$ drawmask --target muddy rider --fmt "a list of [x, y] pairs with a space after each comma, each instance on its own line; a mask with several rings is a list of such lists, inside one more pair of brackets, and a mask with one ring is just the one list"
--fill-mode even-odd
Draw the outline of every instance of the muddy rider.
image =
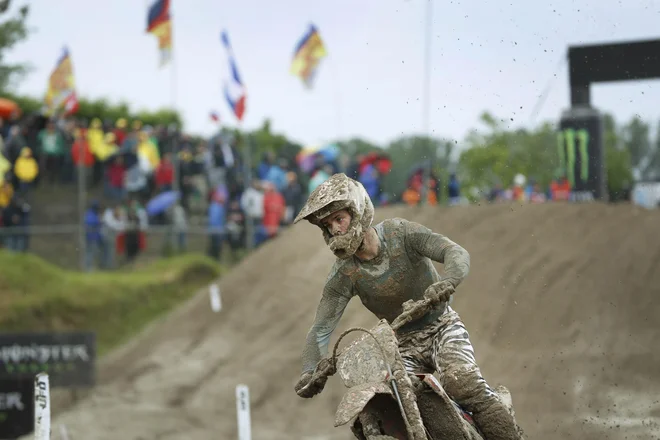
[[[380, 319], [386, 319], [390, 322], [402, 312], [402, 304], [408, 300], [417, 300], [442, 293], [446, 296], [437, 308], [417, 321], [406, 324], [397, 332], [401, 353], [408, 371], [423, 372], [437, 371], [445, 389], [464, 409], [473, 413], [474, 418], [487, 440], [521, 439], [514, 420], [503, 404], [481, 375], [468, 334], [459, 316], [448, 304], [450, 294], [444, 293], [448, 284], [455, 288], [469, 272], [469, 254], [461, 246], [417, 223], [398, 218], [388, 219], [372, 227], [374, 208], [362, 184], [342, 174], [335, 174], [313, 191], [294, 222], [304, 219], [321, 228], [326, 243], [337, 258], [327, 279], [313, 325], [308, 334], [302, 356], [303, 373], [295, 388], [300, 397], [310, 398], [321, 391], [326, 382], [308, 385], [313, 371], [320, 358], [327, 354], [329, 340], [351, 298], [357, 295], [365, 306]], [[444, 276], [440, 277], [431, 260], [444, 264]]]

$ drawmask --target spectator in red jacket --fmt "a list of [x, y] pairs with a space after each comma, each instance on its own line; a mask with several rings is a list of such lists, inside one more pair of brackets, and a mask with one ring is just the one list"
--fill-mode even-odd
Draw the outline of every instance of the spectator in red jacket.
[[155, 181], [156, 187], [158, 192], [169, 191], [172, 189], [174, 177], [174, 167], [171, 158], [171, 153], [166, 153], [163, 157], [155, 171]]
[[286, 205], [284, 198], [276, 189], [274, 183], [267, 181], [263, 181], [264, 195], [264, 214], [262, 223], [264, 231], [264, 239], [266, 240], [275, 237], [279, 231], [280, 226], [285, 217]]
[[116, 156], [106, 168], [106, 195], [113, 200], [119, 201], [123, 199], [125, 194], [124, 180], [126, 172], [124, 164], [123, 156]]
[[89, 183], [92, 171], [91, 170], [95, 162], [95, 158], [90, 149], [89, 144], [84, 133], [79, 129], [74, 130], [74, 140], [70, 152], [75, 168], [76, 176], [80, 172], [84, 173], [82, 177], [85, 186]]

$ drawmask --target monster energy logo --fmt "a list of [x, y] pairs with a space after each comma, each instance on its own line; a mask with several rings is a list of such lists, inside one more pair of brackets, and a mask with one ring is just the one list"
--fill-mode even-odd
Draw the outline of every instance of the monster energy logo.
[[572, 188], [575, 186], [575, 170], [576, 152], [579, 151], [580, 157], [580, 171], [579, 175], [582, 182], [586, 182], [589, 177], [589, 157], [588, 153], [589, 133], [586, 129], [581, 129], [577, 130], [570, 128], [558, 132], [558, 148], [560, 164], [561, 168], [566, 171], [566, 176]]

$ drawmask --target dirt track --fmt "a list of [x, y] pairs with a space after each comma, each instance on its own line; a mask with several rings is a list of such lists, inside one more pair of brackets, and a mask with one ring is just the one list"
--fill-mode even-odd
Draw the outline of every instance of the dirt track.
[[[468, 327], [485, 378], [492, 384], [504, 383], [511, 389], [518, 419], [531, 439], [660, 439], [660, 355], [658, 351], [660, 301], [660, 215], [626, 206], [584, 205], [515, 205], [426, 210], [390, 209], [377, 212], [377, 218], [400, 216], [423, 223], [462, 244], [472, 254], [472, 273], [458, 291], [454, 305]], [[319, 230], [303, 224], [259, 250], [220, 282], [224, 309], [216, 315], [210, 310], [208, 295], [200, 295], [149, 330], [144, 336], [107, 359], [101, 370], [102, 383], [90, 397], [53, 421], [66, 424], [73, 440], [136, 439], [236, 439], [235, 384], [246, 383], [251, 387], [253, 439], [350, 439], [347, 428], [333, 428], [334, 413], [343, 389], [338, 378], [331, 378], [325, 392], [310, 401], [298, 398], [292, 390], [300, 369], [300, 352], [333, 256], [323, 245]], [[337, 332], [351, 325], [372, 325], [376, 320], [353, 300]]]

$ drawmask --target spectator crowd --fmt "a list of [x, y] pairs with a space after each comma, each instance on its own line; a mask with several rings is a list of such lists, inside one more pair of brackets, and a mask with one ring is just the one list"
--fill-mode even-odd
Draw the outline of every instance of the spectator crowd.
[[[94, 119], [88, 123], [70, 118], [44, 121], [41, 127], [31, 119], [0, 124], [0, 228], [0, 245], [15, 251], [27, 251], [29, 241], [30, 207], [33, 192], [42, 186], [74, 187], [81, 180], [90, 198], [84, 217], [86, 249], [85, 263], [87, 267], [111, 268], [119, 262], [132, 262], [148, 245], [148, 229], [166, 227], [175, 250], [186, 251], [188, 230], [195, 226], [205, 229], [208, 239], [208, 254], [219, 259], [226, 246], [235, 256], [247, 246], [259, 246], [278, 235], [282, 229], [291, 223], [312, 189], [337, 171], [351, 172], [334, 161], [317, 160], [311, 170], [301, 171], [297, 163], [267, 151], [252, 171], [250, 184], [246, 185], [244, 161], [235, 138], [225, 131], [205, 140], [198, 140], [179, 132], [175, 126], [148, 126], [134, 120], [130, 125], [124, 118], [113, 122]], [[150, 210], [150, 202], [177, 189], [179, 195], [159, 210]]]
[[[134, 120], [130, 125], [126, 119], [103, 121], [97, 118], [88, 122], [68, 118], [49, 120], [37, 125], [34, 119], [0, 121], [0, 229], [0, 245], [15, 251], [26, 251], [29, 246], [32, 194], [40, 186], [72, 186], [81, 181], [90, 197], [84, 217], [85, 231], [85, 267], [111, 268], [122, 262], [131, 262], [149, 245], [147, 231], [160, 227], [165, 228], [171, 248], [183, 253], [187, 247], [187, 237], [192, 227], [202, 228], [208, 239], [208, 255], [220, 259], [225, 249], [235, 258], [247, 247], [259, 246], [275, 237], [293, 221], [311, 191], [336, 172], [343, 172], [362, 183], [376, 205], [391, 203], [381, 186], [385, 170], [372, 158], [360, 154], [353, 158], [338, 153], [337, 147], [299, 155], [295, 159], [280, 157], [268, 150], [252, 170], [246, 170], [243, 155], [233, 135], [223, 131], [207, 139], [194, 139], [173, 126], [150, 126]], [[489, 202], [516, 201], [542, 202], [567, 199], [570, 189], [565, 179], [557, 179], [545, 192], [531, 179], [527, 182], [516, 181], [508, 190], [496, 185], [484, 198]], [[422, 175], [420, 171], [410, 176], [400, 201], [412, 205], [419, 203], [421, 197]], [[456, 175], [451, 173], [446, 186], [450, 206], [467, 203]], [[441, 181], [432, 173], [427, 194], [429, 204], [436, 205], [440, 199]], [[157, 199], [170, 197], [168, 202], [154, 208]], [[252, 175], [247, 185], [247, 171]]]

